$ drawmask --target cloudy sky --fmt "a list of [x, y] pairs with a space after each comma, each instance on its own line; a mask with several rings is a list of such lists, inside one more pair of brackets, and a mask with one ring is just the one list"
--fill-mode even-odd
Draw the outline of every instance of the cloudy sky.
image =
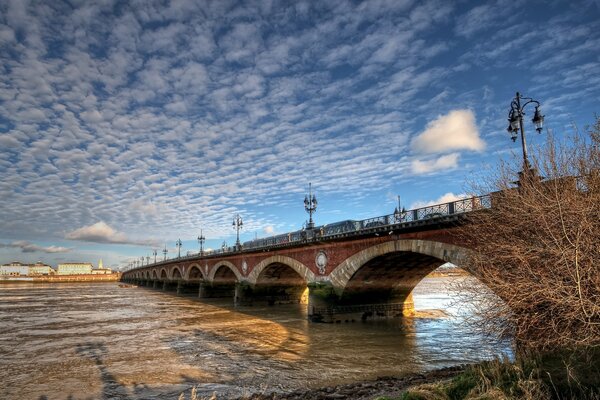
[[[175, 240], [182, 238], [182, 253], [199, 250], [196, 238], [202, 229], [209, 248], [236, 241], [231, 222], [237, 212], [243, 217], [242, 240], [299, 229], [307, 218], [302, 201], [311, 181], [318, 197], [317, 224], [391, 214], [400, 194], [405, 207], [450, 200], [464, 192], [467, 179], [520, 152], [519, 143], [511, 142], [506, 132], [508, 107], [517, 90], [542, 102], [547, 129], [559, 136], [592, 123], [600, 95], [600, 3], [596, 1], [446, 1], [442, 0], [302, 1], [69, 1], [2, 0], [0, 8], [0, 263], [82, 261], [117, 266], [166, 246], [170, 256], [176, 255]], [[529, 122], [533, 109], [527, 117], [530, 144], [542, 144], [547, 132], [537, 137]]]

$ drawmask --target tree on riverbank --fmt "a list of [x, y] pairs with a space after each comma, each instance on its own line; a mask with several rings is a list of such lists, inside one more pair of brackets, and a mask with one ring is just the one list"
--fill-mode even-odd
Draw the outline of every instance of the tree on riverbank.
[[486, 284], [499, 298], [476, 292], [462, 290], [476, 302], [480, 326], [484, 331], [514, 337], [519, 349], [531, 349], [545, 351], [557, 349], [575, 349], [600, 346], [600, 117], [585, 135], [574, 134], [568, 142], [560, 143], [550, 135], [545, 146], [534, 151], [531, 157], [532, 165], [539, 175], [524, 175], [517, 186], [514, 182], [521, 168], [520, 160], [502, 165], [494, 176], [483, 183], [478, 189], [493, 193], [493, 209], [473, 215], [468, 225], [463, 231], [465, 241], [474, 250], [468, 257], [466, 268]]
[[492, 291], [482, 291], [466, 283], [459, 286], [463, 302], [474, 304], [475, 317], [470, 320], [477, 329], [494, 337], [514, 338], [517, 352], [515, 360], [496, 360], [469, 367], [454, 379], [416, 387], [403, 394], [398, 400], [461, 399], [600, 399], [600, 118], [596, 118], [595, 124], [583, 135], [575, 134], [562, 144], [550, 135], [545, 146], [535, 150], [530, 160], [538, 175], [525, 175], [515, 184], [521, 170], [521, 160], [501, 165], [493, 176], [483, 180], [473, 187], [475, 193], [492, 193], [492, 209], [469, 215], [470, 222], [460, 229], [466, 245], [472, 249], [462, 266], [486, 284]]

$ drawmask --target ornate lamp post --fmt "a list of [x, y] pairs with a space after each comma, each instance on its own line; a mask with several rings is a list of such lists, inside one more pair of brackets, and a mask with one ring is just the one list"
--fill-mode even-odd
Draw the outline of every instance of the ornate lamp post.
[[200, 247], [200, 253], [199, 251], [200, 256], [203, 256], [203, 245], [205, 241], [205, 238], [202, 233], [202, 229], [201, 232], [197, 239]]
[[394, 210], [394, 214], [393, 212], [395, 222], [397, 223], [401, 222], [404, 217], [406, 213], [406, 211], [404, 207], [401, 207], [400, 198], [399, 194], [398, 197], [398, 205]]
[[179, 238], [176, 242], [176, 246], [178, 247], [178, 258], [180, 258], [180, 251], [182, 246], [182, 242]]
[[308, 196], [305, 196], [304, 203], [305, 209], [309, 214], [309, 221], [306, 227], [308, 229], [313, 229], [314, 227], [314, 222], [312, 218], [312, 214], [316, 211], [317, 205], [317, 201], [316, 197], [313, 193], [312, 195], [312, 190], [311, 183], [309, 183], [309, 192]]
[[242, 218], [237, 213], [233, 220], [232, 227], [236, 230], [237, 234], [236, 244], [235, 244], [237, 249], [240, 249], [241, 245], [239, 238], [239, 232], [241, 228], [242, 230], [243, 224]]
[[[541, 133], [544, 121], [544, 117], [540, 111], [540, 103], [532, 98], [526, 97], [522, 97], [518, 91], [515, 98], [511, 102], [510, 110], [508, 115], [509, 125], [507, 130], [511, 135], [511, 139], [515, 142], [518, 136], [519, 130], [521, 133], [521, 140], [523, 156], [523, 169], [520, 175], [531, 172], [531, 167], [528, 159], [525, 134], [523, 122], [524, 108], [531, 103], [535, 104], [535, 109], [532, 121], [534, 124], [538, 133]], [[522, 105], [521, 101], [525, 101]]]
[[154, 249], [152, 253], [154, 257], [154, 264], [156, 264], [156, 258], [158, 253], [156, 249]]
[[165, 247], [162, 251], [162, 252], [164, 256], [164, 261], [166, 261], [166, 256], [168, 252], [167, 247], [166, 249], [166, 245], [165, 243]]

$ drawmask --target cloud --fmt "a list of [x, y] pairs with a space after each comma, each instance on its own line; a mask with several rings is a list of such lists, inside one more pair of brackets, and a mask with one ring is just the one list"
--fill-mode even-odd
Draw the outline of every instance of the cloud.
[[90, 242], [98, 243], [121, 244], [129, 244], [145, 246], [157, 246], [158, 242], [154, 240], [131, 240], [123, 233], [117, 231], [102, 221], [100, 221], [92, 225], [79, 228], [65, 235], [66, 239]]
[[485, 148], [485, 144], [479, 136], [479, 132], [475, 123], [475, 116], [471, 110], [454, 110], [446, 114], [441, 116], [427, 124], [426, 129], [411, 141], [411, 145], [414, 151], [421, 153], [440, 153], [459, 150], [467, 150], [480, 151]]
[[15, 241], [8, 244], [0, 243], [0, 248], [20, 248], [23, 253], [43, 252], [46, 253], [64, 253], [69, 252], [72, 250], [69, 248], [57, 246], [49, 246], [45, 247], [41, 246], [25, 241]]
[[269, 225], [269, 226], [264, 227], [263, 232], [266, 234], [273, 234], [274, 232], [274, 227]]
[[445, 194], [434, 200], [419, 200], [412, 203], [409, 207], [409, 209], [414, 209], [434, 205], [447, 203], [462, 199], [469, 197], [467, 194], [456, 194], [449, 192]]
[[449, 170], [457, 167], [458, 163], [459, 155], [458, 153], [447, 154], [449, 155], [440, 156], [439, 158], [427, 161], [413, 160], [411, 164], [412, 170], [415, 174], [424, 174], [436, 171], [443, 170]]

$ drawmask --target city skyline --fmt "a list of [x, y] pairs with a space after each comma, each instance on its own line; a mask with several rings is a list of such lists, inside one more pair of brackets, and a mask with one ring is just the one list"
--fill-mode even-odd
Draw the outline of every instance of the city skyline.
[[308, 219], [303, 203], [310, 182], [318, 198], [315, 225], [392, 213], [399, 194], [406, 209], [455, 199], [467, 193], [466, 181], [521, 153], [506, 131], [509, 105], [517, 90], [540, 101], [545, 120], [545, 132], [537, 136], [531, 124], [532, 110], [525, 116], [527, 137], [532, 147], [543, 143], [549, 133], [559, 138], [592, 122], [600, 93], [600, 33], [595, 27], [600, 16], [598, 1], [558, 2], [515, 1], [475, 2], [401, 1], [341, 2], [334, 5], [297, 2], [291, 7], [266, 2], [175, 2], [163, 7], [150, 2], [126, 5], [117, 2], [83, 3], [78, 6], [11, 1], [0, 4], [0, 185], [4, 200], [0, 204], [0, 264], [16, 261], [49, 263], [102, 259], [111, 269], [141, 258], [167, 247], [169, 257], [177, 256], [176, 240], [184, 242], [180, 253], [197, 252], [200, 229], [206, 238], [205, 249], [219, 248], [223, 240], [233, 246], [237, 234], [231, 223], [238, 212], [243, 219], [240, 241], [300, 229]]

